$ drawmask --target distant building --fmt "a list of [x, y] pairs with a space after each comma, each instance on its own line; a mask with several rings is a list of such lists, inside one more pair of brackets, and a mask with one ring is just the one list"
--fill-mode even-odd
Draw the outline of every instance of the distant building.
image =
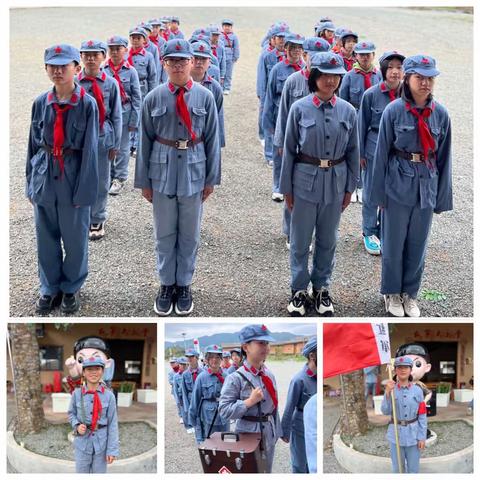
[[[302, 354], [302, 350], [309, 337], [305, 337], [301, 336], [288, 341], [270, 343], [270, 356], [281, 355], [293, 355], [297, 356]], [[241, 346], [237, 343], [235, 344], [222, 344], [222, 348], [224, 351], [228, 351], [233, 348], [238, 348]]]

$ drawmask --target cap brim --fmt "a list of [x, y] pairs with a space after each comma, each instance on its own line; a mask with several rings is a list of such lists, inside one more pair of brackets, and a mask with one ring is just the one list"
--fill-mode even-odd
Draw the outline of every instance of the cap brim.
[[70, 57], [62, 56], [57, 56], [45, 62], [46, 65], [55, 65], [59, 66], [63, 65], [67, 65], [72, 62], [76, 62], [79, 63], [79, 59], [75, 59]]
[[354, 49], [354, 52], [359, 54], [366, 53], [375, 53], [375, 50], [369, 49]]
[[295, 40], [289, 40], [285, 43], [288, 44], [288, 43], [302, 46], [303, 49], [303, 39], [302, 41], [298, 40], [299, 41]]
[[258, 336], [255, 337], [248, 341], [254, 341], [252, 340], [260, 341], [275, 342], [275, 339], [271, 336], [267, 334], [266, 335]]
[[168, 54], [163, 56], [163, 58], [192, 58], [193, 56], [193, 54], [181, 53], [171, 53], [173, 54]]
[[417, 73], [423, 76], [428, 77], [434, 77], [439, 75], [441, 73], [436, 69], [429, 68], [427, 69], [420, 68], [416, 68], [404, 73]]
[[194, 52], [193, 55], [194, 57], [198, 57], [209, 58], [211, 59], [211, 54], [203, 52]]
[[312, 65], [310, 68], [310, 70], [314, 70], [315, 69], [323, 73], [331, 74], [344, 75], [348, 72], [342, 67], [339, 67], [330, 69], [326, 69]]

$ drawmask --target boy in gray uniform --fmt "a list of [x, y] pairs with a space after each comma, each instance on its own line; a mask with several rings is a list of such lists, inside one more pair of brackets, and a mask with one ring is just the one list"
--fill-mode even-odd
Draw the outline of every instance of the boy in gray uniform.
[[193, 311], [193, 300], [190, 287], [195, 269], [196, 258], [199, 245], [202, 204], [220, 182], [220, 150], [218, 130], [218, 116], [214, 98], [211, 92], [191, 79], [192, 59], [193, 55], [191, 46], [186, 40], [170, 40], [165, 47], [164, 64], [170, 79], [145, 97], [142, 113], [141, 151], [136, 163], [135, 188], [141, 188], [145, 199], [153, 204], [154, 226], [156, 242], [157, 264], [161, 285], [153, 307], [157, 314], [163, 316], [171, 314], [174, 304], [177, 315], [187, 315]]
[[105, 366], [104, 359], [98, 356], [94, 356], [83, 360], [83, 375], [85, 379], [85, 384], [73, 392], [68, 411], [69, 422], [74, 430], [75, 437], [74, 442], [75, 453], [76, 473], [106, 473], [107, 465], [112, 463], [119, 455], [119, 442], [117, 412], [115, 397], [102, 381], [102, 377]]

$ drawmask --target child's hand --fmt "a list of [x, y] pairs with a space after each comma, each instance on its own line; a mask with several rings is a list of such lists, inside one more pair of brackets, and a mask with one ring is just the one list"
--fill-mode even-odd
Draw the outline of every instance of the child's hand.
[[113, 462], [116, 458], [115, 456], [107, 455], [106, 458], [107, 464], [109, 464], [113, 463]]
[[421, 450], [425, 449], [425, 441], [423, 440], [419, 440], [417, 444], [418, 448]]
[[385, 387], [385, 391], [387, 395], [388, 397], [393, 389], [394, 389], [395, 385], [395, 381], [391, 380], [388, 380], [386, 383]]
[[85, 424], [81, 424], [77, 426], [77, 431], [79, 435], [83, 435], [85, 434], [87, 430], [87, 426]]

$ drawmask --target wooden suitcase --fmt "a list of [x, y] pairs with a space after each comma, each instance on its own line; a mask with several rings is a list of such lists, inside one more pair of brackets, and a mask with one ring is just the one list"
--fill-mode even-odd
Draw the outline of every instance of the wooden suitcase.
[[261, 433], [247, 433], [215, 432], [198, 447], [204, 473], [266, 473], [266, 458], [262, 458], [262, 454], [260, 450]]

